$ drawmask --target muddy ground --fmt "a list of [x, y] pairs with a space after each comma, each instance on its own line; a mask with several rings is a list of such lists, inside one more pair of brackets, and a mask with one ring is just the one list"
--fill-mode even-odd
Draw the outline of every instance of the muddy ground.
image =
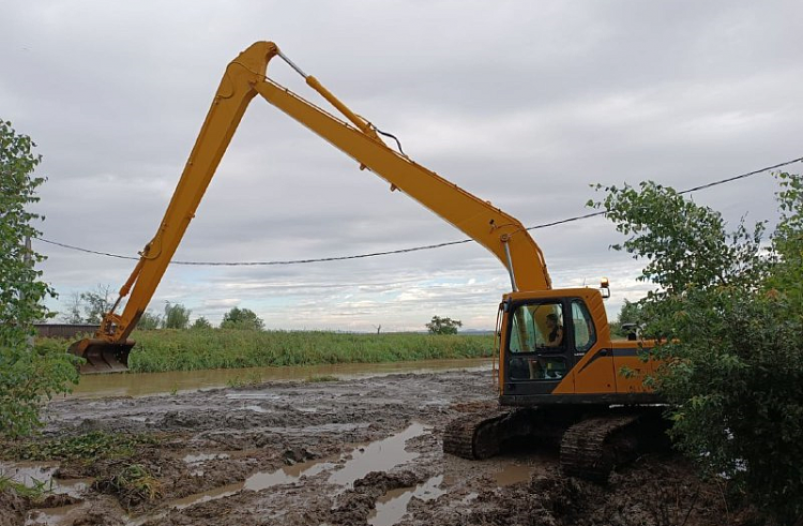
[[[0, 492], [0, 525], [32, 524], [95, 525], [387, 525], [508, 525], [531, 524], [696, 525], [742, 523], [724, 504], [720, 486], [696, 480], [688, 465], [675, 455], [648, 456], [617, 470], [605, 486], [560, 477], [556, 452], [520, 448], [488, 461], [469, 461], [441, 454], [441, 439], [445, 423], [462, 412], [484, 406], [495, 407], [495, 391], [491, 371], [456, 371], [431, 374], [406, 374], [339, 381], [267, 383], [259, 386], [132, 398], [72, 399], [52, 402], [47, 410], [48, 424], [42, 439], [100, 431], [153, 435], [156, 443], [139, 445], [132, 456], [87, 463], [68, 461], [33, 464], [3, 462], [0, 469], [7, 474], [53, 480], [50, 501], [35, 501]], [[121, 491], [119, 481], [147, 473], [134, 488]]]

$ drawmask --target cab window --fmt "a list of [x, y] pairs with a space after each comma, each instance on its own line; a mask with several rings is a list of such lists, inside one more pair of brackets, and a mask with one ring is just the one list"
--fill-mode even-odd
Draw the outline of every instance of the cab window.
[[522, 353], [539, 351], [549, 348], [558, 348], [563, 347], [563, 322], [561, 305], [557, 303], [522, 304], [517, 306], [511, 317], [512, 321], [509, 349], [512, 353]]
[[572, 320], [574, 329], [574, 338], [576, 351], [582, 353], [586, 352], [596, 343], [597, 337], [592, 318], [584, 302], [578, 300], [574, 300], [571, 305]]
[[555, 302], [549, 303], [536, 303], [517, 306], [511, 316], [512, 321], [508, 348], [509, 352], [508, 369], [511, 380], [546, 381], [554, 381], [562, 379], [567, 371], [566, 340], [563, 330], [562, 304]]

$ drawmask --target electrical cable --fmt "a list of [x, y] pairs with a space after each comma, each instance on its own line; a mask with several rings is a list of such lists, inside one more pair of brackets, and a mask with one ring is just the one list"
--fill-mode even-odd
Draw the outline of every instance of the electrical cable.
[[401, 155], [405, 157], [407, 157], [402, 148], [402, 146], [400, 140], [394, 135], [390, 133], [383, 131], [378, 128], [375, 128], [376, 132], [384, 136], [390, 137], [390, 138], [394, 139], [397, 144], [398, 149]]
[[[244, 262], [214, 262], [192, 261], [171, 261], [170, 265], [196, 266], [277, 266], [342, 261], [423, 251], [474, 242], [473, 238], [463, 240], [385, 251], [354, 255], [290, 260]], [[803, 161], [803, 156], [794, 159], [731, 177], [694, 187], [678, 192], [680, 194], [686, 194], [696, 192], [756, 175], [768, 171]], [[32, 237], [39, 241], [71, 250], [91, 254], [130, 260], [139, 260], [139, 257], [127, 256], [88, 249], [38, 237]], [[606, 211], [598, 211], [525, 228], [527, 231], [551, 227], [604, 215]]]

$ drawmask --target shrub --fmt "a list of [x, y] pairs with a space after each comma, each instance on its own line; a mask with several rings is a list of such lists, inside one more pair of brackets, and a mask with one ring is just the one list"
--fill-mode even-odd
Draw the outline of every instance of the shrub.
[[778, 174], [783, 190], [777, 194], [781, 216], [768, 254], [761, 251], [762, 223], [749, 230], [741, 223], [729, 234], [720, 213], [687, 200], [674, 190], [651, 182], [642, 183], [639, 189], [606, 187], [607, 199], [592, 206], [604, 207], [607, 216], [628, 239], [616, 248], [648, 261], [639, 279], [657, 285], [638, 305], [638, 315], [646, 335], [664, 339], [652, 354], [665, 363], [647, 382], [664, 394], [671, 404], [672, 434], [680, 448], [690, 456], [707, 475], [724, 477], [774, 522], [793, 525], [803, 514], [803, 294], [803, 179], [798, 175]]
[[37, 237], [40, 233], [31, 223], [43, 218], [29, 211], [30, 205], [37, 202], [36, 189], [45, 179], [33, 176], [33, 172], [42, 159], [32, 151], [34, 144], [29, 137], [16, 133], [9, 122], [0, 120], [0, 275], [2, 279], [0, 283], [0, 434], [13, 437], [29, 434], [40, 426], [39, 409], [43, 401], [57, 393], [69, 390], [69, 384], [77, 381], [77, 374], [72, 357], [60, 345], [57, 350], [52, 346], [33, 348], [31, 342], [34, 332], [33, 322], [51, 317], [43, 302], [48, 297], [55, 297], [55, 292], [41, 280], [41, 272], [34, 267], [45, 258], [26, 246], [26, 239]]

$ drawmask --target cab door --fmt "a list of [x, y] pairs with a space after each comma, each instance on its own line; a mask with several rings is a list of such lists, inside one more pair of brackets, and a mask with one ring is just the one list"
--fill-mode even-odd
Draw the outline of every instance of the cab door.
[[614, 354], [610, 344], [610, 339], [608, 327], [598, 326], [595, 320], [605, 320], [604, 313], [604, 306], [600, 301], [598, 306], [592, 303], [591, 308], [582, 298], [574, 298], [568, 301], [567, 309], [570, 314], [568, 322], [571, 328], [571, 335], [574, 366], [570, 374], [572, 382], [563, 384], [555, 390], [555, 394], [565, 394], [588, 395], [616, 392], [616, 384], [614, 364]]
[[517, 396], [551, 394], [567, 378], [574, 364], [574, 353], [571, 336], [567, 331], [564, 322], [565, 302], [561, 299], [534, 301], [508, 304], [504, 354], [505, 359], [504, 394]]

